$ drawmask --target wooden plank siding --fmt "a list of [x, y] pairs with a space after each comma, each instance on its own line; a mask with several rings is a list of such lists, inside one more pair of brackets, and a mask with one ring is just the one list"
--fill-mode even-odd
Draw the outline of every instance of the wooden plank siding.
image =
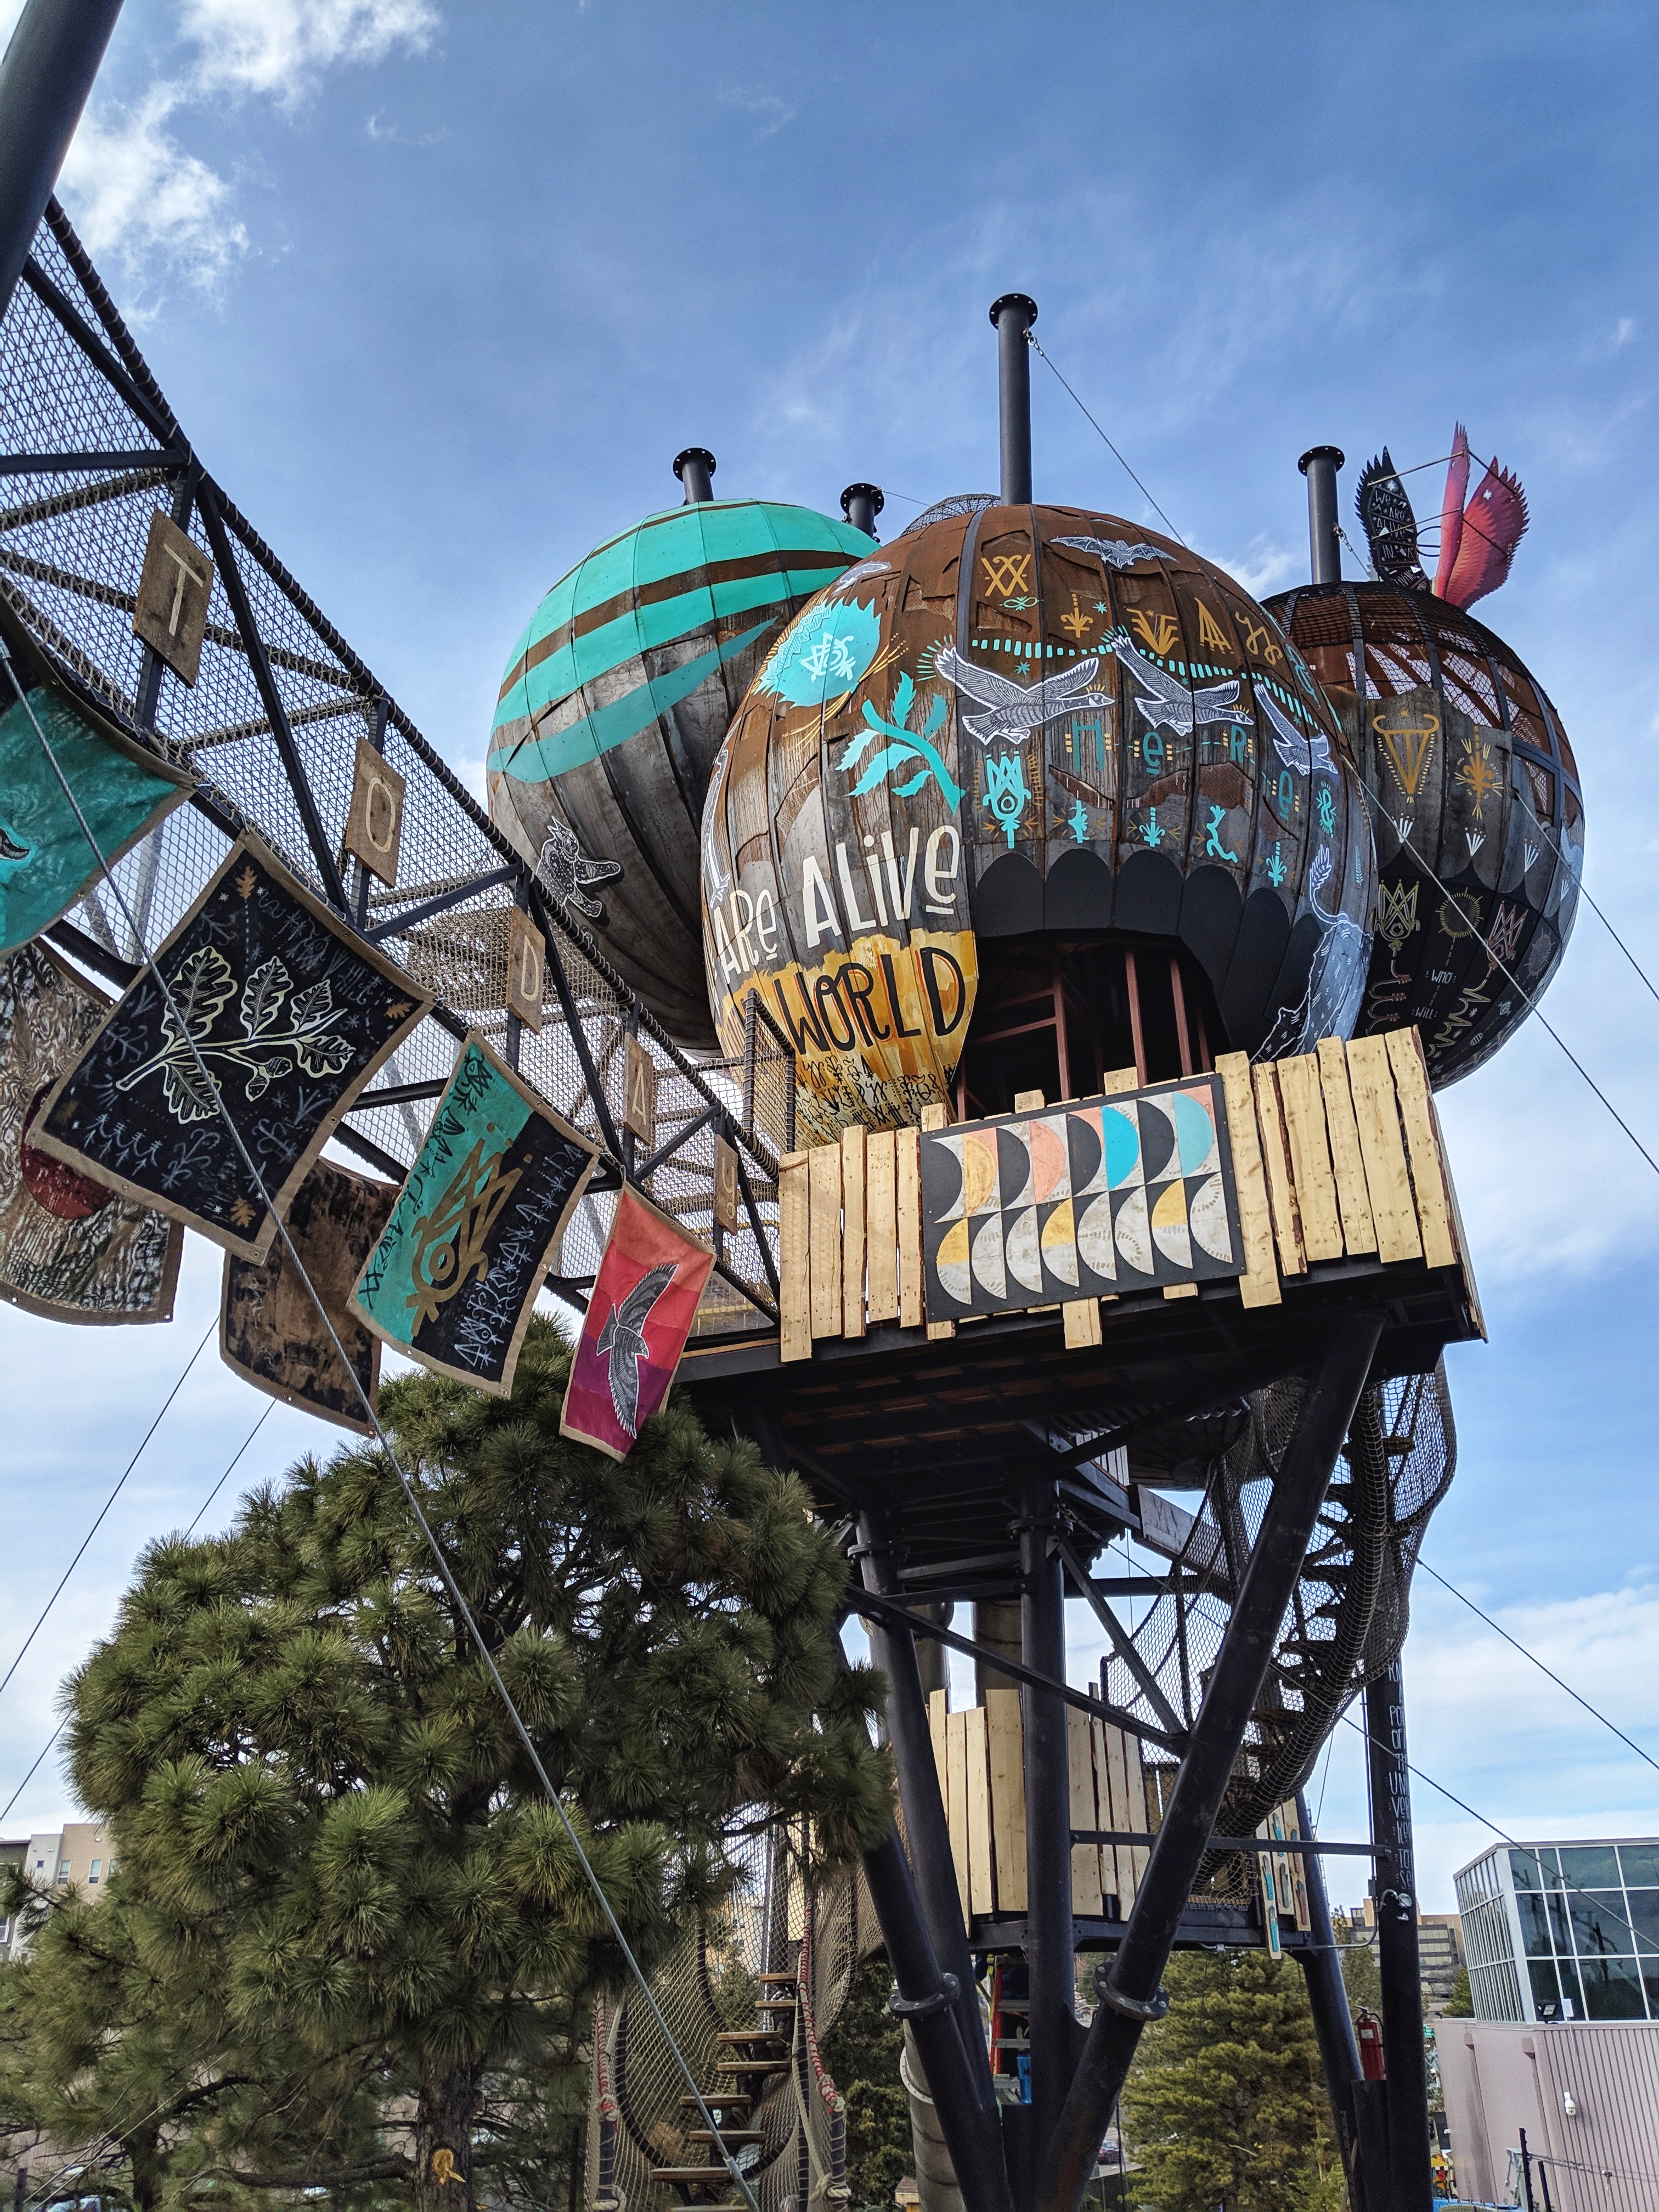
[[[1246, 1267], [1237, 1282], [1246, 1308], [1281, 1303], [1284, 1282], [1345, 1257], [1375, 1255], [1381, 1265], [1411, 1261], [1462, 1271], [1478, 1325], [1479, 1308], [1419, 1039], [1411, 1029], [1349, 1043], [1326, 1038], [1316, 1053], [1253, 1066], [1243, 1054], [1221, 1054], [1215, 1064], [1223, 1090]], [[817, 1339], [859, 1339], [877, 1324], [952, 1337], [957, 1323], [926, 1320], [919, 1130], [891, 1132], [845, 1131], [838, 1143], [784, 1155], [779, 1172], [781, 1359], [810, 1359]], [[1065, 1345], [1081, 1351], [1103, 1344], [1101, 1309], [1111, 1297], [1070, 1300], [1061, 1308]], [[1133, 1069], [1106, 1075], [1102, 1093], [1115, 1096], [1139, 1087]], [[945, 1127], [946, 1109], [936, 1105], [923, 1111], [923, 1129]], [[1165, 1294], [1198, 1295], [1198, 1285], [1182, 1285]]]

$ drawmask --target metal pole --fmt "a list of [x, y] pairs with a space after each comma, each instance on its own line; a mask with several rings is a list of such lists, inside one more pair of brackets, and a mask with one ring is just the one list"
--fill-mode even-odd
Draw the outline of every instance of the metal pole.
[[1025, 334], [1037, 319], [1037, 305], [1026, 295], [1012, 293], [1000, 296], [990, 308], [990, 319], [998, 332], [1000, 382], [1000, 495], [1003, 504], [1029, 504], [1032, 493], [1029, 351]]
[[1341, 581], [1336, 472], [1345, 465], [1345, 454], [1334, 446], [1319, 446], [1307, 451], [1297, 463], [1308, 483], [1311, 577], [1314, 585], [1327, 585]]
[[1388, 1672], [1368, 1685], [1364, 1698], [1376, 1860], [1375, 1888], [1393, 2202], [1391, 2212], [1431, 2212], [1432, 2186], [1411, 1809], [1401, 1668], [1398, 1656]]
[[872, 538], [876, 537], [876, 520], [884, 507], [884, 497], [881, 489], [870, 483], [856, 483], [847, 487], [840, 496], [842, 516], [850, 525]]
[[[1334, 1938], [1327, 1890], [1319, 1858], [1310, 1852], [1303, 1861], [1314, 1948], [1300, 1953], [1344, 2172], [1351, 2199], [1363, 2203], [1364, 2179], [1357, 2174], [1358, 2136], [1353, 2085], [1363, 2078], [1358, 2051]], [[1296, 1793], [1298, 1828], [1303, 1838], [1311, 1839], [1314, 1832], [1304, 1792]]]
[[[887, 1728], [896, 1763], [908, 1844], [921, 1906], [933, 1954], [957, 1984], [955, 2008], [966, 2063], [975, 2085], [976, 2107], [985, 2115], [994, 2116], [995, 2101], [968, 1941], [913, 1634], [868, 1620], [872, 1658], [889, 1680]], [[860, 1523], [861, 1574], [867, 1587], [879, 1595], [896, 1595], [902, 1589], [884, 1523], [875, 1515], [865, 1515]]]
[[963, 2047], [957, 2020], [955, 1977], [942, 1972], [927, 1930], [909, 1867], [895, 1824], [881, 1844], [862, 1853], [862, 1864], [896, 1985], [891, 2007], [912, 2030], [967, 2212], [1012, 2212], [994, 2112], [987, 2112], [979, 2103], [973, 2052]]
[[28, 0], [0, 63], [0, 313], [3, 313], [26, 262], [118, 15], [122, 0]]
[[690, 447], [682, 451], [673, 460], [673, 471], [684, 486], [685, 504], [708, 502], [715, 498], [711, 481], [717, 466], [714, 456], [705, 448]]
[[[1029, 1972], [1030, 2069], [1034, 2166], [1040, 2164], [1062, 2109], [1081, 2039], [1075, 2003], [1075, 1955], [1071, 1885], [1071, 1829], [1067, 1710], [1061, 1698], [1028, 1683], [1021, 1685], [1027, 1846], [1027, 1912], [1024, 1947]], [[1058, 1549], [1058, 1490], [1051, 1480], [1026, 1486], [1019, 1528], [1022, 1581], [1022, 1656], [1025, 1666], [1057, 1681], [1065, 1680], [1064, 1567]]]
[[1167, 2008], [1158, 1984], [1194, 1877], [1205, 1855], [1339, 1455], [1381, 1335], [1382, 1316], [1361, 1313], [1336, 1324], [1322, 1353], [1278, 1474], [1174, 1789], [1112, 1966], [1096, 1977], [1100, 1999], [1054, 2138], [1042, 2149], [1036, 2201], [1048, 2212], [1077, 2212], [1144, 2026]]

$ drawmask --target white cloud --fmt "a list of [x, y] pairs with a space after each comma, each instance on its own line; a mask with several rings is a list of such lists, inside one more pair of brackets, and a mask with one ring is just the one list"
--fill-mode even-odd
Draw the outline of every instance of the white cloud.
[[[323, 72], [337, 66], [378, 64], [395, 52], [425, 52], [441, 19], [431, 0], [181, 0], [179, 33], [191, 53], [183, 70], [157, 79], [130, 106], [99, 100], [83, 117], [61, 176], [59, 190], [91, 252], [119, 258], [131, 276], [164, 267], [210, 292], [250, 244], [246, 228], [235, 214], [235, 186], [180, 143], [167, 125], [188, 109], [215, 100], [264, 97], [290, 115], [315, 91]], [[15, 0], [0, 0], [0, 29], [17, 13]], [[371, 135], [397, 137], [371, 123]]]
[[757, 118], [759, 125], [756, 136], [764, 138], [773, 135], [794, 119], [797, 111], [775, 94], [749, 90], [740, 87], [722, 87], [716, 94], [719, 103], [736, 107]]
[[178, 86], [158, 82], [130, 109], [108, 102], [84, 118], [65, 161], [58, 187], [93, 257], [116, 256], [133, 275], [154, 262], [171, 266], [204, 289], [214, 289], [229, 264], [248, 247], [246, 228], [232, 214], [233, 187], [206, 164], [184, 149], [165, 127], [183, 98]]
[[323, 70], [343, 64], [374, 64], [397, 51], [419, 54], [428, 49], [440, 17], [428, 0], [182, 0], [180, 27], [184, 36], [200, 48], [191, 80], [198, 94], [259, 94], [290, 110], [313, 90]]
[[1241, 554], [1234, 557], [1212, 556], [1257, 600], [1301, 578], [1305, 568], [1305, 552], [1286, 546], [1264, 532], [1253, 538]]
[[1615, 350], [1620, 349], [1635, 337], [1637, 325], [1634, 318], [1620, 317], [1610, 343]]

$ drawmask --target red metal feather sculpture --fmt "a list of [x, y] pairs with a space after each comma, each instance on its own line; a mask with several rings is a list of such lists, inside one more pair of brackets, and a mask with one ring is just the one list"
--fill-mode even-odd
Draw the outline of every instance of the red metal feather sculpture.
[[1442, 506], [1440, 551], [1433, 589], [1438, 596], [1463, 610], [1497, 589], [1507, 580], [1516, 547], [1528, 521], [1525, 494], [1516, 477], [1491, 462], [1472, 500], [1465, 506], [1470, 459], [1467, 434], [1461, 422], [1456, 427]]

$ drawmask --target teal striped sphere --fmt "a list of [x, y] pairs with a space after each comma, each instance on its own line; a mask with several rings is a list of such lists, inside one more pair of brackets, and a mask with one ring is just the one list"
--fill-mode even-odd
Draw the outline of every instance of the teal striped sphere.
[[[715, 1045], [704, 975], [699, 875], [701, 818], [713, 763], [733, 714], [769, 650], [807, 599], [874, 548], [874, 541], [851, 526], [803, 507], [748, 500], [696, 501], [654, 515], [591, 553], [549, 591], [514, 647], [502, 681], [486, 761], [492, 817], [534, 861], [553, 839], [569, 855], [568, 831], [586, 862], [621, 864], [619, 878], [582, 868], [604, 902], [603, 946], [617, 969], [675, 1038], [695, 1048]], [[558, 878], [551, 852], [544, 881]]]

